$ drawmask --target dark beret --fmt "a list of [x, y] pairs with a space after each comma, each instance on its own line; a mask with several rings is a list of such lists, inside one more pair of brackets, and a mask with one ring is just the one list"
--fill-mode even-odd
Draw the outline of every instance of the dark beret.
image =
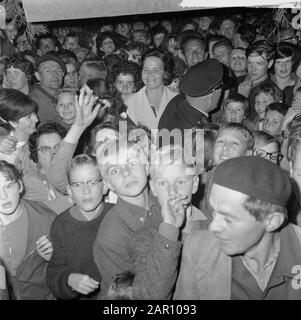
[[181, 82], [179, 87], [180, 91], [186, 95], [193, 97], [198, 97], [203, 96], [208, 94], [217, 87], [222, 84], [223, 74], [223, 67], [221, 63], [215, 59], [209, 59], [202, 61], [189, 68]]
[[270, 161], [258, 156], [246, 156], [229, 159], [225, 161], [218, 166], [217, 166], [213, 176], [212, 182], [222, 186], [245, 194], [257, 199], [263, 200], [273, 204], [279, 205], [285, 207], [292, 191], [292, 185], [287, 173], [278, 166], [274, 164]]
[[36, 70], [37, 70], [39, 65], [44, 62], [49, 61], [54, 61], [58, 63], [61, 67], [64, 74], [67, 72], [66, 66], [65, 65], [63, 61], [56, 57], [55, 56], [46, 54], [38, 58], [36, 62]]

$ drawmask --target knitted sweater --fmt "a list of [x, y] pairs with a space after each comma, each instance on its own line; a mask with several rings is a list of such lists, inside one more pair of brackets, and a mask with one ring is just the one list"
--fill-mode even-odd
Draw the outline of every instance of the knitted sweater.
[[72, 289], [68, 284], [68, 278], [71, 273], [78, 273], [87, 275], [101, 283], [101, 278], [96, 265], [93, 259], [93, 244], [102, 219], [112, 206], [112, 205], [104, 202], [104, 208], [102, 213], [97, 217], [90, 221], [81, 221], [76, 219], [71, 215], [70, 211], [76, 209], [76, 207], [66, 211], [55, 218], [50, 231], [50, 236], [53, 246], [53, 254], [47, 269], [47, 283], [50, 289], [56, 298], [63, 299], [94, 299], [99, 291], [98, 289], [86, 296], [80, 294], [76, 292], [72, 291]]

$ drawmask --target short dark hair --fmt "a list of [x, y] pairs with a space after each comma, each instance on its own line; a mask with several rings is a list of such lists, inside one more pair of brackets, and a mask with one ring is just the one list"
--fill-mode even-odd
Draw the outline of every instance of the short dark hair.
[[29, 141], [29, 145], [30, 157], [36, 164], [38, 161], [38, 154], [37, 147], [39, 142], [39, 138], [44, 135], [49, 134], [55, 133], [59, 135], [62, 139], [64, 138], [67, 132], [65, 128], [55, 122], [48, 122], [38, 127], [37, 131], [30, 136]]
[[248, 196], [246, 200], [244, 202], [244, 207], [250, 214], [250, 215], [254, 217], [256, 221], [262, 221], [270, 214], [277, 212], [283, 213], [286, 219], [287, 217], [287, 210], [286, 208], [276, 204], [273, 204], [269, 202], [249, 196]]
[[37, 48], [40, 49], [41, 43], [41, 41], [47, 39], [51, 39], [53, 42], [55, 47], [59, 47], [59, 42], [56, 36], [52, 34], [48, 33], [46, 34], [41, 35], [37, 38], [36, 42], [37, 44]]
[[12, 181], [20, 181], [21, 179], [21, 175], [19, 171], [15, 168], [15, 166], [3, 160], [0, 160], [0, 172], [7, 180]]
[[254, 93], [254, 95], [255, 97], [261, 93], [268, 94], [272, 96], [275, 100], [275, 102], [282, 102], [283, 100], [283, 93], [278, 87], [276, 84], [268, 83], [264, 84], [261, 84], [255, 88]]
[[144, 53], [144, 55], [142, 57], [142, 66], [143, 66], [145, 59], [149, 57], [156, 57], [160, 59], [163, 63], [164, 72], [165, 72], [164, 84], [166, 85], [170, 84], [173, 78], [173, 71], [174, 65], [172, 57], [167, 52], [166, 54], [163, 50], [157, 49], [151, 49]]
[[275, 102], [277, 103], [272, 103], [267, 106], [267, 111], [275, 111], [283, 115], [284, 116], [285, 116], [289, 108], [289, 106], [284, 103], [283, 103]]
[[223, 46], [227, 48], [229, 52], [231, 52], [233, 48], [231, 44], [232, 43], [230, 43], [227, 41], [221, 40], [223, 41], [218, 41], [213, 45], [212, 50], [213, 51], [217, 48], [221, 46]]
[[25, 73], [27, 79], [29, 84], [32, 84], [32, 80], [34, 79], [34, 67], [32, 63], [27, 59], [25, 57], [23, 53], [18, 53], [6, 58], [4, 61], [4, 70], [6, 70], [12, 67], [19, 69]]
[[12, 129], [8, 122], [11, 121], [17, 121], [22, 118], [34, 112], [36, 112], [37, 108], [37, 104], [28, 96], [18, 90], [12, 89], [4, 88], [0, 90], [0, 116], [7, 124], [7, 128], [10, 132]]
[[252, 54], [256, 54], [263, 57], [265, 60], [270, 61], [274, 59], [275, 53], [273, 46], [271, 43], [265, 40], [259, 40], [254, 42], [247, 48], [246, 52], [246, 56], [248, 57]]
[[292, 57], [292, 62], [294, 62], [296, 54], [294, 50], [288, 45], [287, 45], [284, 43], [279, 43], [279, 45], [275, 47], [275, 60], [280, 59], [289, 58], [287, 57]]

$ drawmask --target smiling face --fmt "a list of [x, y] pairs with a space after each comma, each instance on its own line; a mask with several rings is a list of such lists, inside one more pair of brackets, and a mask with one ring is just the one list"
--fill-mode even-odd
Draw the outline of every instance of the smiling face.
[[266, 231], [264, 222], [257, 221], [244, 207], [244, 202], [247, 197], [247, 195], [231, 189], [215, 184], [213, 184], [210, 192], [209, 203], [213, 210], [213, 220], [210, 225], [209, 228], [215, 235], [218, 240], [223, 251], [230, 256], [240, 254], [244, 254], [252, 250], [257, 246], [258, 246]]
[[61, 118], [67, 123], [73, 123], [76, 115], [75, 104], [75, 95], [72, 93], [67, 92], [63, 92], [59, 94], [58, 98], [58, 102], [56, 108]]
[[187, 65], [190, 67], [202, 61], [206, 58], [206, 52], [203, 45], [202, 41], [197, 39], [191, 39], [186, 42], [184, 46], [184, 54]]
[[272, 95], [262, 92], [255, 96], [255, 109], [260, 118], [263, 119], [265, 116], [266, 109], [268, 105], [275, 102], [275, 100]]
[[144, 61], [142, 70], [142, 74], [141, 74], [144, 85], [145, 84], [146, 88], [153, 89], [161, 87], [164, 85], [164, 67], [163, 62], [160, 58], [152, 56], [151, 57], [147, 57]]
[[240, 131], [229, 129], [225, 129], [220, 132], [216, 140], [214, 147], [213, 155], [215, 164], [218, 165], [224, 161], [233, 158], [242, 156], [247, 155], [247, 144], [246, 139]]

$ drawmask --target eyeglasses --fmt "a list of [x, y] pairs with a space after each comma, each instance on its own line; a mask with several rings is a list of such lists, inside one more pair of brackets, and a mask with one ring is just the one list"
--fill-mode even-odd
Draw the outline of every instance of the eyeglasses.
[[71, 187], [75, 189], [83, 189], [81, 188], [85, 185], [87, 185], [92, 188], [93, 187], [97, 186], [98, 184], [98, 183], [102, 182], [102, 178], [97, 178], [99, 179], [93, 179], [83, 182], [85, 181], [74, 182], [70, 183]]
[[282, 160], [284, 156], [283, 154], [278, 152], [274, 152], [270, 153], [263, 150], [255, 150], [254, 153], [254, 155], [257, 155], [261, 157], [265, 158], [269, 157], [270, 159], [278, 162], [278, 163]]
[[53, 152], [57, 152], [57, 151], [59, 148], [60, 144], [56, 144], [56, 145], [52, 147], [50, 146], [42, 146], [38, 148], [37, 147], [37, 151], [41, 151], [41, 153], [45, 154], [49, 154]]

